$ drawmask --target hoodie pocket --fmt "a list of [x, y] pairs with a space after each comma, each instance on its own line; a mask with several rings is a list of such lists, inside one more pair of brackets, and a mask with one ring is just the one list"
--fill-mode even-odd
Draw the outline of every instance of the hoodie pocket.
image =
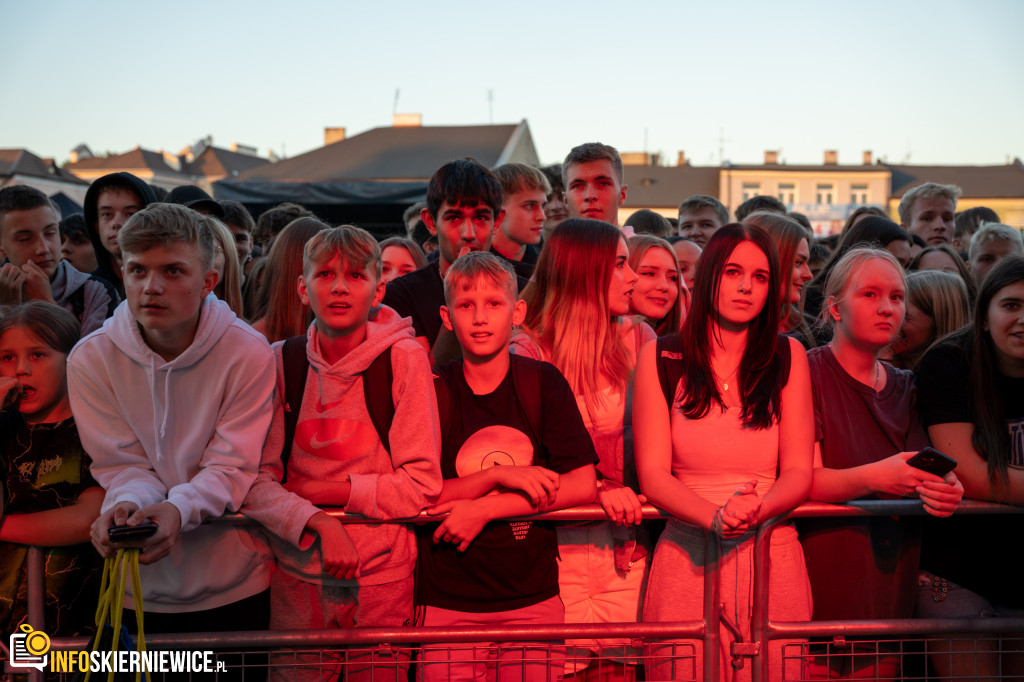
[[360, 561], [360, 572], [364, 576], [398, 566], [403, 560], [415, 561], [414, 542], [411, 532], [405, 525], [386, 523], [384, 524], [348, 524], [346, 528], [356, 547]]

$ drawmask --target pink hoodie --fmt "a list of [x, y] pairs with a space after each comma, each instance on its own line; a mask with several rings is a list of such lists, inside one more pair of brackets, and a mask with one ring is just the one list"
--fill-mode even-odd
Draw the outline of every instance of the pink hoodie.
[[[333, 366], [327, 365], [320, 353], [315, 322], [307, 332], [307, 355], [310, 365], [288, 464], [289, 475], [328, 481], [351, 477], [351, 496], [345, 512], [373, 519], [411, 518], [437, 500], [442, 486], [440, 467], [440, 432], [431, 372], [427, 356], [414, 337], [410, 321], [384, 305], [368, 324], [366, 340]], [[323, 572], [318, 538], [306, 529], [307, 521], [320, 510], [309, 501], [284, 489], [280, 484], [283, 472], [281, 457], [284, 435], [282, 342], [273, 345], [277, 369], [277, 394], [274, 419], [264, 450], [260, 473], [243, 505], [242, 512], [267, 527], [279, 567], [295, 577], [310, 582], [336, 585], [381, 584], [405, 578], [412, 573], [417, 555], [412, 528], [402, 524], [346, 524], [346, 528], [359, 554], [361, 575], [358, 581], [336, 580]], [[393, 376], [392, 395], [396, 411], [389, 435], [391, 455], [381, 443], [365, 405], [362, 373], [390, 345]]]

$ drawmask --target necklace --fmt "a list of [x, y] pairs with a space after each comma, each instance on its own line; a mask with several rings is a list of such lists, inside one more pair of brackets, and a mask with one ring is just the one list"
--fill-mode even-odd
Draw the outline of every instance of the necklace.
[[738, 364], [734, 369], [724, 380], [717, 375], [712, 368], [712, 371], [715, 377], [722, 385], [724, 391], [728, 391], [729, 387], [728, 380], [732, 378], [738, 372], [739, 366]]
[[876, 359], [875, 364], [875, 377], [873, 385], [873, 389], [877, 392], [879, 389], [879, 384], [881, 379], [880, 364]]

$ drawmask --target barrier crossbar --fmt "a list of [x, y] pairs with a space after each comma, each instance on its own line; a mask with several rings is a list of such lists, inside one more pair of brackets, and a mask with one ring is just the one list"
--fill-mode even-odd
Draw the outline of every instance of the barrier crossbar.
[[[412, 660], [422, 659], [425, 644], [455, 643], [447, 653], [449, 664], [517, 666], [537, 665], [539, 660], [554, 667], [565, 664], [568, 671], [583, 663], [571, 646], [567, 651], [564, 641], [579, 638], [621, 638], [632, 645], [589, 654], [588, 662], [597, 667], [643, 668], [662, 656], [682, 664], [676, 668], [677, 679], [709, 680], [728, 679], [733, 675], [719, 669], [719, 655], [703, 655], [703, 669], [696, 670], [696, 654], [692, 645], [682, 644], [666, 651], [651, 645], [666, 640], [698, 640], [706, 653], [718, 651], [723, 624], [718, 607], [719, 542], [712, 534], [707, 545], [703, 621], [668, 623], [553, 624], [548, 626], [379, 628], [293, 631], [196, 632], [146, 635], [149, 650], [207, 650], [248, 654], [257, 680], [266, 674], [266, 667], [331, 670], [333, 675], [350, 665], [378, 680], [393, 674], [402, 679]], [[774, 640], [798, 640], [784, 648], [785, 659], [799, 664], [799, 680], [828, 679], [828, 670], [838, 662], [851, 668], [875, 666], [876, 675], [866, 679], [894, 679], [877, 672], [885, 668], [877, 661], [920, 659], [946, 641], [936, 635], [989, 635], [971, 640], [986, 653], [1010, 645], [1024, 651], [1023, 635], [1008, 636], [1004, 633], [1024, 633], [1024, 618], [869, 620], [777, 622], [768, 619], [768, 550], [772, 532], [784, 519], [813, 517], [915, 516], [925, 514], [922, 503], [912, 500], [864, 500], [841, 505], [805, 503], [786, 516], [766, 521], [756, 533], [751, 641], [733, 643], [733, 667], [749, 667], [753, 682], [769, 681], [768, 644]], [[29, 624], [43, 632], [43, 550], [30, 548], [28, 568]], [[595, 521], [607, 518], [599, 505], [586, 505], [522, 518], [553, 521]], [[957, 515], [1022, 514], [1024, 508], [966, 500], [957, 509]], [[89, 644], [86, 638], [55, 638], [51, 639], [51, 651], [85, 650]], [[345, 523], [381, 523], [337, 510], [327, 511]], [[242, 515], [232, 514], [207, 521], [219, 524], [253, 524]], [[665, 513], [649, 504], [643, 507], [645, 521], [668, 518]], [[434, 523], [444, 517], [422, 515], [392, 523]], [[530, 642], [531, 652], [517, 652], [513, 642]], [[43, 680], [42, 672], [29, 668], [30, 679]], [[928, 679], [924, 671], [920, 678], [900, 672], [900, 679]], [[809, 638], [827, 638], [823, 643], [808, 645]]]

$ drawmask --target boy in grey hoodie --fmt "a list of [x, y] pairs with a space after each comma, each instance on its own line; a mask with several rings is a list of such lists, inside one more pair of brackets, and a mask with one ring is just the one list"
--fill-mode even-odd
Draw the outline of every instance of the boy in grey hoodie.
[[[205, 519], [238, 510], [259, 469], [259, 453], [271, 421], [274, 384], [271, 350], [263, 337], [235, 316], [227, 304], [210, 294], [218, 278], [213, 266], [215, 239], [207, 218], [182, 206], [155, 204], [134, 214], [119, 231], [127, 297], [104, 326], [78, 343], [68, 357], [68, 392], [82, 444], [93, 461], [91, 473], [106, 491], [101, 514], [92, 527], [92, 543], [106, 557], [122, 545], [109, 542], [110, 527], [153, 521], [157, 528], [153, 536], [130, 545], [142, 547], [140, 557], [146, 632], [216, 631], [263, 628], [268, 619], [266, 595], [272, 565], [265, 547], [256, 541], [248, 529], [202, 523]], [[125, 620], [132, 623], [134, 611], [126, 608]], [[228, 666], [233, 679], [244, 671]]]
[[0, 262], [5, 257], [9, 262], [0, 265], [0, 304], [15, 305], [33, 300], [55, 303], [73, 314], [81, 323], [83, 337], [100, 327], [113, 313], [119, 301], [115, 288], [107, 280], [80, 272], [61, 257], [61, 244], [58, 225], [60, 214], [56, 207], [42, 191], [25, 185], [13, 185], [0, 189]]
[[[286, 405], [284, 341], [273, 345], [277, 369], [277, 395], [274, 420], [264, 449], [260, 473], [241, 511], [266, 526], [279, 564], [271, 580], [271, 628], [285, 630], [338, 627], [398, 627], [411, 622], [416, 543], [412, 529], [402, 524], [343, 524], [318, 506], [344, 507], [346, 513], [382, 520], [412, 517], [435, 502], [441, 490], [440, 439], [435, 395], [427, 355], [415, 339], [411, 322], [380, 303], [383, 293], [380, 249], [370, 234], [358, 228], [345, 226], [320, 232], [306, 244], [298, 290], [301, 300], [310, 306], [316, 318], [308, 330], [305, 345], [308, 368], [300, 405]], [[368, 407], [363, 380], [372, 363], [389, 348], [392, 382], [388, 389], [394, 410], [385, 445]], [[321, 659], [315, 651], [308, 662], [299, 656], [300, 667], [287, 671], [279, 664], [271, 673], [289, 679], [322, 679], [319, 669], [301, 666]], [[285, 410], [298, 412], [291, 443], [285, 443]], [[371, 673], [350, 655], [346, 672], [349, 679]]]

